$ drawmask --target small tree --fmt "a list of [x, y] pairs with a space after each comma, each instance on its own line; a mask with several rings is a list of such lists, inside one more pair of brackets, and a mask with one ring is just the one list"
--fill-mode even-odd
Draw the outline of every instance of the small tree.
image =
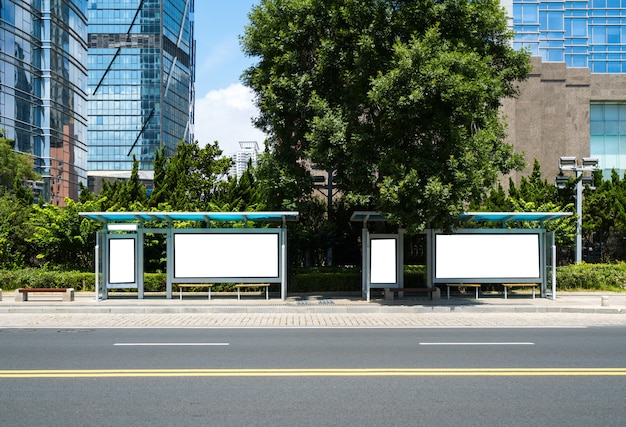
[[173, 209], [179, 211], [204, 211], [214, 195], [222, 191], [227, 185], [226, 177], [232, 162], [230, 158], [221, 157], [222, 153], [217, 142], [200, 148], [197, 142], [190, 144], [180, 142], [174, 156], [168, 159], [163, 159], [163, 153], [158, 153], [155, 162], [155, 185], [149, 200], [149, 206], [157, 206], [161, 203], [166, 203]]

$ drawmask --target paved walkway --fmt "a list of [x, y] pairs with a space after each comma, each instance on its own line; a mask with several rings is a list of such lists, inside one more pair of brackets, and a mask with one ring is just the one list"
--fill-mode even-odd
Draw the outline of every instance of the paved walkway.
[[57, 296], [33, 296], [26, 302], [15, 302], [13, 292], [5, 292], [0, 303], [0, 328], [78, 328], [185, 327], [505, 327], [509, 326], [520, 327], [626, 325], [626, 294], [596, 293], [558, 293], [556, 299], [542, 298], [532, 299], [531, 294], [519, 293], [506, 300], [496, 294], [482, 296], [477, 300], [465, 295], [431, 301], [426, 299], [405, 299], [394, 301], [375, 300], [367, 302], [357, 296], [325, 295], [303, 295], [293, 296], [284, 301], [277, 299], [266, 300], [258, 295], [244, 295], [239, 302], [235, 295], [215, 296], [209, 301], [201, 294], [168, 300], [162, 295], [150, 296], [142, 300], [129, 295], [112, 297], [106, 300], [96, 301], [93, 293], [79, 293], [73, 302], [61, 302]]

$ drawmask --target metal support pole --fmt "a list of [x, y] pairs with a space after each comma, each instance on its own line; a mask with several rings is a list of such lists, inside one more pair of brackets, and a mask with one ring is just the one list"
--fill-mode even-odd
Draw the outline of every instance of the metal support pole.
[[[281, 286], [280, 297], [282, 301], [286, 301], [287, 291], [287, 233], [286, 224], [283, 224], [283, 228], [281, 230]], [[266, 290], [267, 293], [267, 287]]]
[[576, 189], [576, 211], [577, 215], [576, 238], [576, 258], [575, 260], [576, 264], [580, 264], [582, 261], [582, 197], [583, 193], [582, 174], [582, 170], [576, 168], [576, 176], [577, 180]]
[[98, 302], [99, 300], [100, 289], [99, 276], [99, 265], [100, 261], [99, 256], [99, 248], [100, 232], [96, 232], [95, 258], [95, 281], [94, 285], [95, 293], [95, 301]]
[[554, 243], [551, 247], [552, 253], [552, 300], [556, 300], [556, 262], [557, 248], [555, 244]]

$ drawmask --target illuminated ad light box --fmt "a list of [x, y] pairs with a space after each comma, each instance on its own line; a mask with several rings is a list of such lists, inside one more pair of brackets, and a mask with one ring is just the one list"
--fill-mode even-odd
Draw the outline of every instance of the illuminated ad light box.
[[280, 241], [278, 233], [214, 233], [198, 234], [174, 233], [174, 278], [279, 278], [280, 258]]
[[371, 278], [370, 283], [375, 284], [397, 284], [397, 239], [393, 238], [372, 238], [370, 242], [370, 272]]
[[540, 249], [539, 234], [534, 233], [522, 234], [488, 234], [480, 233], [478, 234], [453, 234], [449, 235], [437, 234], [435, 244], [436, 248], [435, 279], [487, 279], [540, 278]]
[[118, 239], [110, 239], [109, 244], [109, 284], [136, 284], [135, 257], [135, 247], [136, 243], [134, 238], [122, 238]]

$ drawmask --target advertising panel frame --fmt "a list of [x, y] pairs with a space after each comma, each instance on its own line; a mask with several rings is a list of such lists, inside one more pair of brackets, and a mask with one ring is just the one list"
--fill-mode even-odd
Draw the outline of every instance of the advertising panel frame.
[[[230, 283], [234, 282], [245, 283], [281, 283], [283, 276], [282, 272], [281, 241], [281, 229], [260, 229], [183, 229], [172, 231], [173, 248], [172, 273], [171, 277], [172, 283], [190, 283], [219, 282]], [[197, 254], [190, 254], [186, 249], [180, 248], [177, 236], [188, 236], [195, 239], [232, 236], [241, 237], [248, 237], [252, 240], [257, 240], [266, 237], [276, 237], [270, 243], [274, 245], [271, 249], [273, 253], [263, 252], [261, 248], [251, 248], [259, 250], [258, 256], [263, 258], [254, 263], [253, 267], [267, 269], [271, 267], [258, 265], [262, 261], [276, 263], [270, 268], [276, 273], [270, 274], [248, 274], [242, 275], [230, 274], [209, 274], [185, 275], [180, 273], [180, 268], [185, 265], [181, 257], [192, 256], [184, 261], [192, 261], [197, 258]], [[214, 251], [209, 254], [225, 258], [238, 255], [232, 251], [238, 248], [232, 247], [223, 248], [221, 254]], [[228, 263], [228, 259], [220, 259], [222, 268], [227, 267], [224, 263]], [[250, 253], [249, 248], [238, 247], [242, 251]], [[240, 265], [234, 268], [246, 270], [246, 265]], [[208, 268], [213, 264], [206, 264], [201, 268]], [[225, 244], [226, 240], [221, 242], [214, 242]], [[267, 256], [272, 256], [271, 261]], [[196, 250], [201, 249], [196, 246]], [[199, 267], [196, 271], [200, 271]]]
[[[481, 283], [489, 284], [512, 283], [540, 283], [542, 295], [545, 295], [546, 287], [546, 232], [545, 228], [525, 229], [504, 229], [490, 228], [488, 229], [458, 229], [449, 234], [442, 231], [433, 231], [432, 243], [433, 249], [429, 258], [430, 265], [428, 269], [432, 283], [436, 284]], [[478, 239], [483, 235], [487, 241], [492, 235], [510, 237], [510, 244], [520, 243], [515, 241], [516, 236], [524, 235], [528, 236], [535, 235], [537, 245], [536, 262], [537, 274], [515, 275], [493, 274], [475, 275], [463, 275], [459, 272], [457, 277], [444, 277], [438, 274], [438, 265], [446, 264], [446, 259], [440, 260], [444, 255], [440, 251], [441, 240], [438, 243], [438, 236], [454, 236], [473, 235]], [[508, 256], [515, 256], [516, 252], [511, 248], [507, 254], [507, 247], [491, 247], [487, 253], [478, 251], [486, 246], [472, 249], [472, 260], [476, 261], [478, 256], [483, 256], [482, 267], [488, 268], [489, 264], [493, 265], [498, 260], [489, 260], [489, 255], [499, 250], [498, 259], [502, 259]], [[445, 255], [445, 256], [458, 255], [458, 249], [455, 253]], [[501, 267], [494, 267], [495, 272]], [[536, 257], [533, 252], [532, 257]], [[505, 238], [502, 242], [506, 242]]]

